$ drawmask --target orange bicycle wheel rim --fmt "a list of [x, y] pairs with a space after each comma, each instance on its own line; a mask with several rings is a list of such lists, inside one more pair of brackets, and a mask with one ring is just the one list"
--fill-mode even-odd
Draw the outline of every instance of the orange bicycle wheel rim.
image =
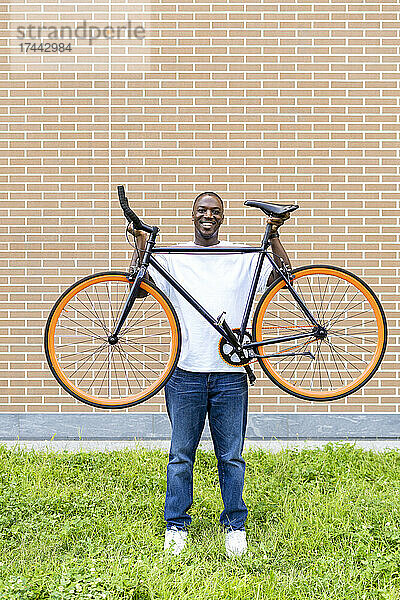
[[[314, 390], [306, 390], [295, 385], [286, 380], [277, 370], [268, 358], [259, 358], [259, 362], [272, 380], [282, 389], [295, 396], [310, 400], [320, 401], [325, 400], [331, 400], [346, 396], [358, 390], [371, 378], [381, 362], [386, 347], [387, 337], [387, 330], [385, 318], [379, 303], [372, 291], [367, 285], [352, 274], [344, 270], [326, 266], [305, 267], [294, 271], [294, 280], [311, 275], [320, 275], [335, 276], [355, 286], [364, 297], [372, 309], [376, 322], [377, 339], [375, 351], [371, 359], [361, 375], [348, 384], [338, 388], [331, 392]], [[255, 328], [254, 326], [255, 341], [261, 341], [263, 337], [263, 321], [269, 306], [276, 294], [286, 286], [285, 282], [281, 280], [269, 290], [267, 294], [261, 301], [256, 313]], [[268, 353], [265, 346], [260, 346], [258, 354], [262, 355]], [[297, 341], [293, 341], [294, 346]]]
[[179, 356], [180, 344], [180, 336], [179, 325], [173, 310], [164, 296], [154, 286], [143, 281], [140, 288], [147, 292], [158, 302], [167, 317], [171, 332], [171, 343], [170, 356], [160, 377], [144, 390], [135, 394], [114, 398], [104, 398], [88, 392], [78, 387], [68, 378], [59, 362], [55, 345], [55, 334], [59, 318], [65, 308], [79, 292], [93, 285], [115, 281], [129, 283], [125, 274], [112, 273], [85, 278], [73, 286], [60, 298], [54, 307], [47, 324], [45, 338], [46, 352], [49, 364], [54, 375], [65, 390], [77, 399], [90, 405], [105, 408], [123, 408], [137, 404], [151, 397], [161, 389], [175, 367]]

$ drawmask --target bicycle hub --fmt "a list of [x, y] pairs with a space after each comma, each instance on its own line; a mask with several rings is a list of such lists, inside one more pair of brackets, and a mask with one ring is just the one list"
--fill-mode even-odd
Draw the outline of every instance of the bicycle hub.
[[317, 340], [318, 339], [324, 339], [327, 337], [328, 333], [328, 332], [325, 327], [319, 326], [318, 327], [313, 333]]

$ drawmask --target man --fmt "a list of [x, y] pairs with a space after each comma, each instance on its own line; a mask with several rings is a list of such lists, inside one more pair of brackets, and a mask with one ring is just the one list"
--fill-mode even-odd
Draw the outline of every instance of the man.
[[[226, 551], [229, 556], [241, 556], [247, 549], [246, 535], [244, 527], [248, 512], [242, 497], [245, 469], [242, 453], [247, 419], [248, 395], [247, 376], [243, 367], [234, 367], [225, 362], [218, 353], [219, 334], [150, 266], [148, 272], [155, 282], [168, 296], [177, 311], [182, 331], [182, 349], [177, 367], [165, 387], [166, 407], [172, 427], [171, 443], [167, 473], [167, 489], [164, 514], [167, 527], [164, 548], [178, 556], [187, 542], [187, 529], [192, 519], [188, 513], [193, 501], [193, 468], [197, 447], [208, 415], [213, 444], [218, 463], [219, 480], [224, 509], [220, 516], [220, 522], [226, 533]], [[156, 256], [165, 268], [214, 316], [226, 311], [226, 321], [233, 328], [239, 326], [259, 254], [215, 254], [191, 253]], [[206, 192], [197, 196], [193, 205], [194, 240], [182, 245], [210, 247], [235, 245], [218, 239], [219, 230], [224, 220], [223, 202], [216, 192]], [[290, 265], [289, 259], [279, 240], [278, 230], [286, 218], [271, 218], [271, 248], [278, 260]], [[258, 290], [264, 290], [277, 276], [265, 259]], [[143, 251], [146, 241], [146, 233], [135, 230], [139, 252]], [[138, 259], [135, 251], [131, 264], [131, 270]]]

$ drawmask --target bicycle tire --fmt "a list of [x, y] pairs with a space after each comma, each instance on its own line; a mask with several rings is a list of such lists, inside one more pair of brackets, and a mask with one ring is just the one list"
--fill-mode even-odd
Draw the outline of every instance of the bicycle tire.
[[[325, 324], [328, 334], [325, 339], [318, 339], [310, 334], [309, 338], [277, 344], [278, 350], [273, 357], [258, 357], [259, 364], [271, 381], [288, 394], [310, 401], [332, 401], [355, 393], [373, 377], [383, 359], [387, 343], [387, 325], [385, 315], [379, 300], [371, 288], [360, 278], [347, 270], [329, 265], [311, 265], [293, 269], [294, 286], [315, 318]], [[274, 337], [287, 335], [296, 328], [305, 334], [313, 329], [291, 295], [282, 277], [270, 285], [261, 298], [255, 310], [252, 328], [254, 341], [266, 340], [264, 331], [274, 330]], [[311, 370], [304, 356], [299, 354], [310, 352], [316, 362]], [[256, 354], [265, 355], [271, 353], [267, 346], [260, 346]], [[332, 304], [332, 298], [338, 289], [339, 300]], [[285, 357], [293, 349], [295, 356]], [[316, 377], [317, 363], [319, 371]]]
[[[46, 357], [51, 371], [58, 382], [71, 396], [84, 403], [98, 408], [119, 409], [134, 406], [149, 399], [162, 389], [174, 371], [179, 358], [181, 346], [181, 331], [177, 314], [170, 301], [160, 289], [148, 281], [141, 282], [141, 289], [147, 292], [146, 297], [137, 298], [119, 335], [119, 342], [111, 346], [107, 339], [118, 318], [130, 289], [127, 272], [111, 271], [94, 274], [77, 281], [60, 296], [50, 312], [45, 329], [44, 342]], [[90, 360], [88, 371], [82, 374]], [[95, 370], [100, 368], [100, 374]]]

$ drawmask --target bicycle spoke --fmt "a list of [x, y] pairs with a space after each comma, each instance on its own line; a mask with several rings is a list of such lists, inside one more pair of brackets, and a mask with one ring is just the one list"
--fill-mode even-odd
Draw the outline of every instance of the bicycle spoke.
[[[123, 349], [123, 352], [125, 352], [125, 358], [128, 363], [131, 367], [131, 369], [136, 380], [138, 385], [139, 389], [142, 389], [136, 374], [136, 370], [138, 370], [140, 374], [141, 373], [139, 369], [135, 368], [129, 360], [127, 355], [126, 353]], [[144, 377], [143, 374], [142, 376]], [[148, 381], [150, 381], [149, 379]]]
[[[133, 345], [127, 342], [125, 342], [128, 346], [150, 358], [153, 361], [155, 361], [161, 365], [163, 365], [163, 362], [154, 358], [154, 357], [149, 354], [145, 352], [141, 349], [139, 349]], [[150, 367], [146, 367], [149, 368], [151, 371]], [[155, 371], [152, 372], [156, 373]], [[143, 362], [142, 364], [144, 364]]]
[[[85, 288], [84, 292], [93, 310], [94, 314], [96, 314], [97, 315], [100, 322], [103, 323], [104, 319], [104, 316], [103, 318], [103, 322], [97, 312], [96, 308]], [[105, 324], [103, 324], [103, 327], [105, 328], [105, 332], [108, 336], [108, 331]], [[78, 297], [78, 298], [83, 304], [83, 301]]]
[[59, 349], [65, 347], [80, 345], [80, 344], [85, 343], [85, 344], [89, 343], [87, 339], [86, 340], [74, 341], [74, 342], [58, 345], [57, 344], [57, 349]]
[[[338, 280], [335, 286], [335, 288], [331, 295], [331, 297], [328, 303], [325, 313], [327, 312], [330, 307], [330, 306], [333, 296], [335, 293], [340, 283], [340, 280]], [[323, 324], [324, 326], [326, 325], [324, 324]]]
[[[105, 341], [104, 338], [101, 337], [97, 335], [89, 334], [81, 332], [80, 331], [79, 335], [86, 336], [89, 338], [96, 339], [100, 340], [104, 342]], [[60, 324], [57, 325], [57, 329], [59, 327], [72, 331], [76, 334], [76, 329], [73, 329], [64, 325], [60, 323]]]
[[299, 384], [301, 386], [307, 374], [310, 369], [313, 362], [314, 361], [310, 360], [306, 370], [304, 373], [302, 378]]
[[[139, 319], [134, 323], [127, 328], [122, 331], [121, 332], [122, 335], [124, 335], [133, 329], [139, 322], [145, 320], [142, 318], [140, 319]], [[158, 314], [163, 314], [163, 311], [159, 310], [161, 311], [158, 311], [152, 315], [146, 315], [146, 320], [148, 321]]]
[[[302, 326], [297, 326], [293, 325], [293, 321], [288, 321], [290, 320], [285, 319], [279, 315], [278, 326], [276, 323], [270, 322], [267, 321], [266, 324], [270, 324], [273, 328], [290, 329], [302, 327], [310, 327], [310, 325]], [[289, 324], [288, 328], [280, 324], [282, 321]]]
[[[319, 295], [320, 300], [321, 298], [321, 287], [319, 275], [317, 277], [318, 283]], [[318, 315], [318, 320], [321, 321], [321, 318], [319, 309], [317, 309]]]
[[[118, 308], [118, 301], [119, 289], [119, 285], [117, 285], [116, 288], [116, 305]], [[114, 324], [117, 322], [118, 316], [118, 309], [116, 312], [116, 320]]]
[[[351, 316], [353, 318], [354, 318], [362, 314], [368, 313], [372, 312], [371, 311], [367, 309], [363, 311], [362, 311]], [[334, 322], [336, 323], [341, 322], [347, 320], [347, 318], [345, 318]]]
[[[100, 396], [102, 388], [107, 376], [108, 371], [106, 366], [104, 374], [98, 393]], [[105, 362], [109, 364], [110, 360], [110, 355], [114, 350], [114, 346], [109, 346], [108, 349], [108, 354], [106, 358]]]
[[[134, 341], [138, 339], [142, 340], [149, 337], [154, 338], [155, 336], [154, 334], [150, 334], [144, 335], [139, 334], [137, 337], [128, 337], [129, 341]], [[170, 329], [166, 329], [162, 331], [157, 331], [157, 337], [159, 337], [166, 334], [170, 332]], [[119, 335], [118, 338], [122, 341], [126, 340], [125, 339], [125, 338]]]
[[[135, 299], [137, 300], [141, 300], [141, 302], [136, 308], [135, 312], [131, 315], [129, 314], [123, 328], [122, 329], [120, 333], [122, 335], [126, 332], [127, 328], [131, 326], [132, 321], [135, 317], [138, 311], [143, 309], [143, 304], [146, 299], [145, 297], [141, 299], [137, 298]], [[157, 303], [154, 301], [152, 305], [153, 306]], [[151, 310], [151, 308], [147, 310]]]
[[[298, 358], [298, 360], [294, 367], [292, 372], [289, 377], [292, 378], [296, 371], [300, 366], [300, 358], [305, 358], [303, 357], [297, 356], [293, 358]], [[312, 361], [311, 357], [307, 357], [309, 363], [310, 362]], [[304, 346], [301, 349], [301, 350], [306, 348], [306, 345], [302, 345]], [[285, 369], [282, 371], [283, 372]]]
[[[345, 313], [345, 312], [349, 312], [357, 306], [361, 304], [365, 303], [365, 299], [362, 299], [362, 300], [358, 302], [353, 306], [351, 308], [347, 308], [347, 307], [340, 312], [337, 316], [338, 317]], [[338, 320], [337, 318], [335, 321], [330, 320], [329, 324], [330, 328], [332, 325], [336, 325], [334, 324], [339, 321]], [[332, 315], [331, 320], [333, 317]]]
[[[158, 375], [158, 373], [147, 366], [141, 361], [136, 357], [128, 352], [124, 349], [123, 350], [126, 355], [130, 357], [141, 364], [143, 368], [146, 368]], [[134, 367], [142, 376], [147, 381], [151, 383], [151, 380], [142, 373], [138, 367]]]
[[[298, 318], [302, 318], [302, 320], [305, 320], [303, 315], [304, 314], [300, 313], [300, 307], [298, 313], [295, 313], [287, 308], [282, 306], [275, 301], [271, 302], [276, 305], [282, 309], [283, 311], [284, 309], [285, 314], [288, 313], [293, 314], [298, 320]], [[286, 322], [290, 323], [290, 321], [286, 321]], [[285, 319], [281, 319], [283, 320], [285, 321]]]
[[342, 356], [346, 362], [347, 362], [357, 370], [360, 372], [362, 371], [352, 362], [351, 362], [349, 358], [345, 357], [343, 353], [348, 354], [354, 358], [354, 357], [359, 360], [367, 364], [366, 362], [355, 355], [341, 349], [340, 347], [340, 351], [336, 348], [339, 348], [331, 341], [330, 340], [330, 345], [334, 348], [339, 356]]
[[[361, 346], [355, 343], [350, 340], [346, 340], [348, 339], [344, 336], [330, 332], [331, 337], [333, 335], [347, 341], [348, 344], [355, 346], [360, 349], [366, 352], [368, 352], [368, 350]], [[371, 349], [369, 352], [371, 353]]]
[[[107, 321], [104, 317], [104, 315], [101, 302], [100, 301], [98, 293], [97, 286], [95, 288], [95, 292], [100, 309], [101, 314], [103, 319], [103, 322], [107, 324]], [[109, 332], [109, 327], [108, 330]], [[107, 328], [107, 325], [106, 326]]]
[[114, 365], [114, 369], [116, 377], [115, 377], [117, 384], [119, 397], [121, 397], [121, 393], [120, 388], [118, 375], [117, 370], [115, 364], [115, 359], [114, 354], [113, 352], [111, 359], [112, 364]]
[[78, 297], [76, 298], [85, 308], [91, 314], [95, 317], [104, 331], [107, 336], [108, 332], [105, 326], [98, 315], [92, 302], [91, 301], [90, 297], [89, 297], [86, 292], [86, 295], [93, 309], [94, 310], [90, 310], [82, 300]]
[[113, 322], [113, 327], [115, 327], [115, 320], [112, 305], [110, 295], [109, 286], [109, 282], [107, 283], [105, 283], [106, 292], [107, 292], [108, 299], [110, 310], [111, 318]]
[[344, 340], [346, 340], [349, 338], [352, 340], [359, 340], [364, 343], [367, 343], [372, 345], [376, 345], [377, 343], [377, 339], [373, 339], [357, 336], [353, 334], [338, 334], [334, 331], [329, 331], [330, 335], [334, 335], [340, 337]]
[[[290, 306], [299, 311], [301, 310], [298, 303], [296, 304], [293, 297], [292, 296], [287, 287], [283, 288], [282, 287], [282, 292], [286, 292], [286, 294], [284, 298], [286, 302], [288, 302]], [[305, 301], [302, 292], [300, 288], [299, 289], [295, 288], [297, 292], [305, 304]], [[300, 312], [301, 316], [303, 316], [302, 312], [301, 314]], [[286, 307], [285, 310], [286, 312]]]
[[[149, 345], [151, 344], [146, 344], [146, 348], [150, 350], [152, 350], [158, 354], [162, 354], [166, 352], [165, 351], [161, 349], [158, 348], [158, 349], [153, 346]], [[131, 340], [123, 342], [128, 344], [132, 341]], [[134, 346], [134, 344], [130, 344], [133, 346]], [[164, 344], [159, 344], [162, 345]]]
[[332, 356], [334, 356], [333, 352], [332, 351], [333, 349], [336, 353], [337, 355], [342, 364], [350, 377], [352, 377], [351, 373], [350, 372], [347, 368], [346, 363], [339, 352], [334, 350], [334, 349], [331, 343], [326, 339], [324, 341], [327, 343], [330, 348]]
[[318, 340], [316, 346], [317, 346], [317, 350], [315, 352], [314, 367], [312, 373], [312, 378], [310, 384], [310, 388], [312, 388], [314, 387], [313, 382], [314, 384], [314, 377], [316, 372], [318, 360], [317, 361], [319, 350], [320, 340]]
[[[99, 350], [93, 354], [94, 357], [92, 362], [89, 366], [87, 370], [84, 374], [81, 379], [78, 383], [79, 386], [87, 373], [93, 365], [94, 363], [97, 359], [101, 351], [102, 350]], [[77, 372], [82, 366], [82, 364], [71, 376]], [[90, 356], [89, 358], [91, 358]]]
[[317, 313], [318, 319], [319, 321], [319, 315], [318, 310], [315, 299], [313, 291], [312, 291], [309, 279], [307, 277], [308, 288], [309, 286], [310, 291], [313, 301], [313, 303], [315, 307]]
[[[83, 316], [84, 318], [88, 319], [94, 323], [95, 323], [101, 327], [105, 332], [107, 335], [107, 333], [103, 324], [99, 321], [95, 315], [93, 315], [92, 311], [89, 310], [89, 314], [91, 314], [96, 317], [93, 319], [86, 315], [81, 311], [75, 307], [74, 308], [73, 310], [77, 312]], [[87, 308], [79, 298], [78, 297], [79, 302], [88, 310]]]
[[[295, 359], [296, 357], [297, 356], [293, 356], [291, 361], [287, 364], [281, 372], [282, 373], [286, 372], [285, 371]], [[306, 347], [309, 342], [308, 341], [304, 343], [303, 343], [299, 350], [300, 353], [305, 347]], [[295, 365], [295, 367], [290, 377], [294, 374], [294, 372], [298, 365]]]
[[[329, 351], [333, 359], [336, 369], [338, 373], [339, 378], [341, 382], [342, 386], [345, 385], [343, 381], [341, 373], [337, 365], [336, 359], [334, 354], [332, 352], [330, 348], [329, 349]], [[329, 344], [327, 344], [328, 346], [329, 347]], [[324, 340], [325, 342], [327, 341], [325, 340]]]
[[[77, 327], [79, 327], [90, 333], [92, 337], [97, 337], [103, 340], [105, 339], [100, 336], [100, 335], [93, 334], [92, 330], [87, 327], [84, 326], [70, 317], [64, 314], [62, 314], [62, 318], [66, 319], [77, 325]], [[62, 327], [67, 327], [61, 323], [57, 324]], [[84, 333], [80, 333], [79, 335], [85, 335]]]
[[[341, 347], [341, 352], [347, 354], [360, 361], [366, 364], [368, 364], [369, 363], [360, 357], [348, 351]], [[331, 342], [335, 347], [335, 345], [331, 340]]]
[[90, 391], [93, 385], [97, 378], [100, 374], [103, 367], [108, 360], [111, 346], [108, 347], [108, 352], [103, 362], [97, 372], [97, 373], [88, 388], [88, 391]]
[[322, 356], [321, 349], [322, 341], [321, 341], [317, 350], [317, 353], [316, 358], [318, 361], [319, 378], [320, 382], [320, 390], [323, 387], [322, 382], [321, 365], [319, 360], [318, 359], [319, 356], [323, 357]]
[[94, 352], [97, 352], [102, 350], [107, 345], [105, 342], [104, 344], [94, 351], [93, 350], [89, 351], [85, 351], [88, 352], [90, 352], [89, 357], [85, 356], [84, 356], [80, 359], [72, 361], [70, 364], [64, 366], [63, 368], [66, 369], [73, 365], [75, 365], [83, 360], [88, 359], [93, 356]]
[[[345, 335], [351, 335], [351, 339], [355, 339], [360, 340], [367, 343], [376, 344], [378, 340], [374, 339], [367, 338], [364, 336], [357, 336], [352, 333], [348, 334], [344, 333], [347, 329], [351, 329], [350, 328], [347, 328], [340, 330], [345, 337], [347, 336]], [[337, 335], [337, 332], [334, 330], [330, 330], [329, 334], [333, 335]], [[370, 333], [374, 333], [376, 332], [372, 332]]]
[[[334, 330], [330, 329], [330, 331], [334, 331], [336, 332], [341, 331], [339, 332], [344, 331], [350, 328], [350, 326], [348, 326], [338, 330]], [[363, 332], [366, 334], [376, 333], [376, 331], [378, 330], [374, 329], [376, 330], [369, 330]], [[375, 319], [372, 319], [365, 322], [366, 323], [371, 322], [375, 322]], [[355, 325], [352, 327], [361, 327], [361, 325]], [[363, 325], [364, 327], [364, 324]]]
[[119, 353], [121, 357], [121, 363], [123, 367], [125, 373], [126, 379], [128, 386], [130, 395], [132, 392], [128, 375], [126, 370], [122, 352], [120, 348], [117, 345], [117, 350]]
[[[117, 310], [116, 317], [116, 323], [118, 323], [119, 318], [122, 313], [122, 309], [125, 304], [127, 297], [128, 294], [130, 290], [125, 286], [125, 288], [123, 296]], [[117, 305], [118, 303], [118, 291], [117, 292]], [[118, 290], [118, 286], [117, 289]]]
[[321, 314], [322, 312], [322, 319], [321, 319], [324, 324], [325, 321], [325, 313], [323, 310], [323, 303], [328, 286], [329, 282], [329, 280], [327, 276], [324, 291], [321, 299], [320, 312]]
[[[323, 355], [323, 354], [322, 350], [320, 353], [322, 362], [325, 368], [330, 385], [330, 389], [333, 389], [333, 387], [329, 372], [326, 365]], [[322, 344], [321, 345], [322, 347]]]
[[[300, 281], [295, 280], [293, 283], [293, 285], [297, 284], [296, 285], [295, 289], [305, 305], [307, 305], [307, 302], [304, 296], [300, 283]], [[300, 308], [298, 305], [297, 308]], [[302, 315], [303, 315], [302, 311], [301, 314]], [[293, 302], [290, 303], [293, 304]], [[303, 317], [304, 319], [304, 316]]]
[[341, 306], [341, 303], [345, 296], [347, 292], [350, 287], [350, 285], [347, 285], [347, 286], [341, 297], [339, 301], [337, 301], [337, 305], [330, 319], [329, 323], [330, 323], [339, 307]]
[[[74, 356], [78, 356], [81, 354], [93, 353], [93, 348], [89, 348], [89, 349], [78, 352], [65, 355], [63, 355], [59, 358], [61, 359], [70, 358], [68, 357]], [[60, 345], [59, 348], [61, 347]], [[71, 364], [73, 364], [72, 362]]]

